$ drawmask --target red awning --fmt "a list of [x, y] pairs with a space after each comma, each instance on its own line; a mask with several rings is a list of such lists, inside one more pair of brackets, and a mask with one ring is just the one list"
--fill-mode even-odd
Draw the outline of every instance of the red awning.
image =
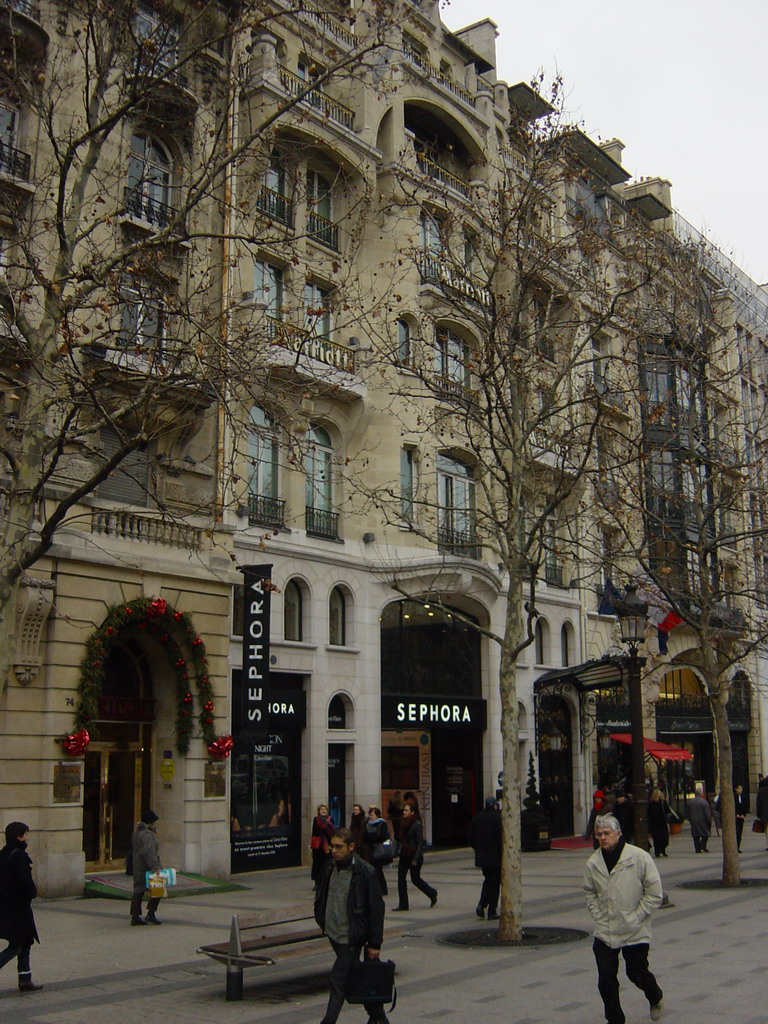
[[[644, 738], [643, 741], [644, 750], [653, 757], [658, 759], [673, 760], [693, 760], [694, 756], [691, 752], [683, 748], [671, 745], [655, 740], [648, 738]], [[615, 741], [631, 745], [632, 741], [631, 733], [611, 733], [610, 738]]]

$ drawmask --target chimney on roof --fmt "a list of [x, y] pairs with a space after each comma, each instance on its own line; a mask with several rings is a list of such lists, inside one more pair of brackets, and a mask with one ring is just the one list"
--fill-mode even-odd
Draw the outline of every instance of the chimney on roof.
[[613, 138], [604, 142], [600, 143], [600, 147], [606, 154], [610, 158], [616, 162], [620, 167], [622, 164], [622, 155], [625, 148], [625, 144], [617, 138]]

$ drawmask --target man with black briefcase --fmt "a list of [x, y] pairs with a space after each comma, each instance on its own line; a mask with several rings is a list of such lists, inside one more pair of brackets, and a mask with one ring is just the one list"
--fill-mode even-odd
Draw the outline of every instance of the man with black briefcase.
[[[329, 939], [336, 957], [330, 974], [331, 990], [326, 1011], [321, 1024], [335, 1024], [348, 995], [354, 968], [364, 947], [366, 959], [378, 961], [382, 942], [385, 907], [378, 880], [373, 868], [355, 853], [355, 844], [348, 828], [336, 828], [330, 840], [331, 861], [321, 881], [315, 901], [315, 920]], [[368, 1024], [389, 1024], [382, 1001], [372, 999], [363, 1003], [369, 1018]]]

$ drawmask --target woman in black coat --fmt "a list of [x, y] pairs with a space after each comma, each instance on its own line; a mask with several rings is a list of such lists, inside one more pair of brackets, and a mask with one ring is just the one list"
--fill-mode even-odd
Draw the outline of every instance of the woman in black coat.
[[666, 850], [669, 843], [669, 827], [668, 822], [669, 806], [660, 790], [657, 788], [652, 791], [647, 807], [647, 816], [648, 830], [653, 841], [655, 857], [667, 856]]
[[430, 904], [433, 908], [437, 901], [438, 892], [421, 878], [421, 868], [423, 861], [425, 844], [422, 825], [418, 812], [414, 811], [411, 805], [407, 803], [403, 809], [403, 815], [400, 827], [400, 854], [398, 866], [398, 890], [399, 902], [397, 907], [392, 908], [396, 911], [408, 911], [409, 905], [407, 882], [407, 875], [409, 871], [412, 883], [430, 899]]
[[32, 876], [32, 862], [26, 851], [27, 846], [28, 826], [21, 822], [11, 822], [5, 828], [6, 845], [0, 852], [0, 936], [8, 941], [8, 946], [0, 955], [0, 968], [15, 957], [18, 965], [18, 987], [21, 992], [39, 991], [43, 986], [34, 984], [31, 975], [30, 956], [32, 944], [39, 939], [30, 902], [38, 895]]

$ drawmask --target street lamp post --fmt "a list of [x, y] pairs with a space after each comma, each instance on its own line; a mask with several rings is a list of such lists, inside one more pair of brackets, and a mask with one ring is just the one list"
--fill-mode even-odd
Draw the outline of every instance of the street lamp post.
[[644, 641], [647, 618], [647, 604], [636, 595], [636, 585], [629, 584], [624, 597], [614, 603], [620, 626], [622, 642], [628, 644], [627, 670], [630, 704], [632, 787], [634, 810], [634, 843], [644, 851], [648, 846], [647, 813], [647, 792], [645, 778], [642, 689], [641, 680], [641, 669], [646, 660], [638, 655], [638, 647]]

